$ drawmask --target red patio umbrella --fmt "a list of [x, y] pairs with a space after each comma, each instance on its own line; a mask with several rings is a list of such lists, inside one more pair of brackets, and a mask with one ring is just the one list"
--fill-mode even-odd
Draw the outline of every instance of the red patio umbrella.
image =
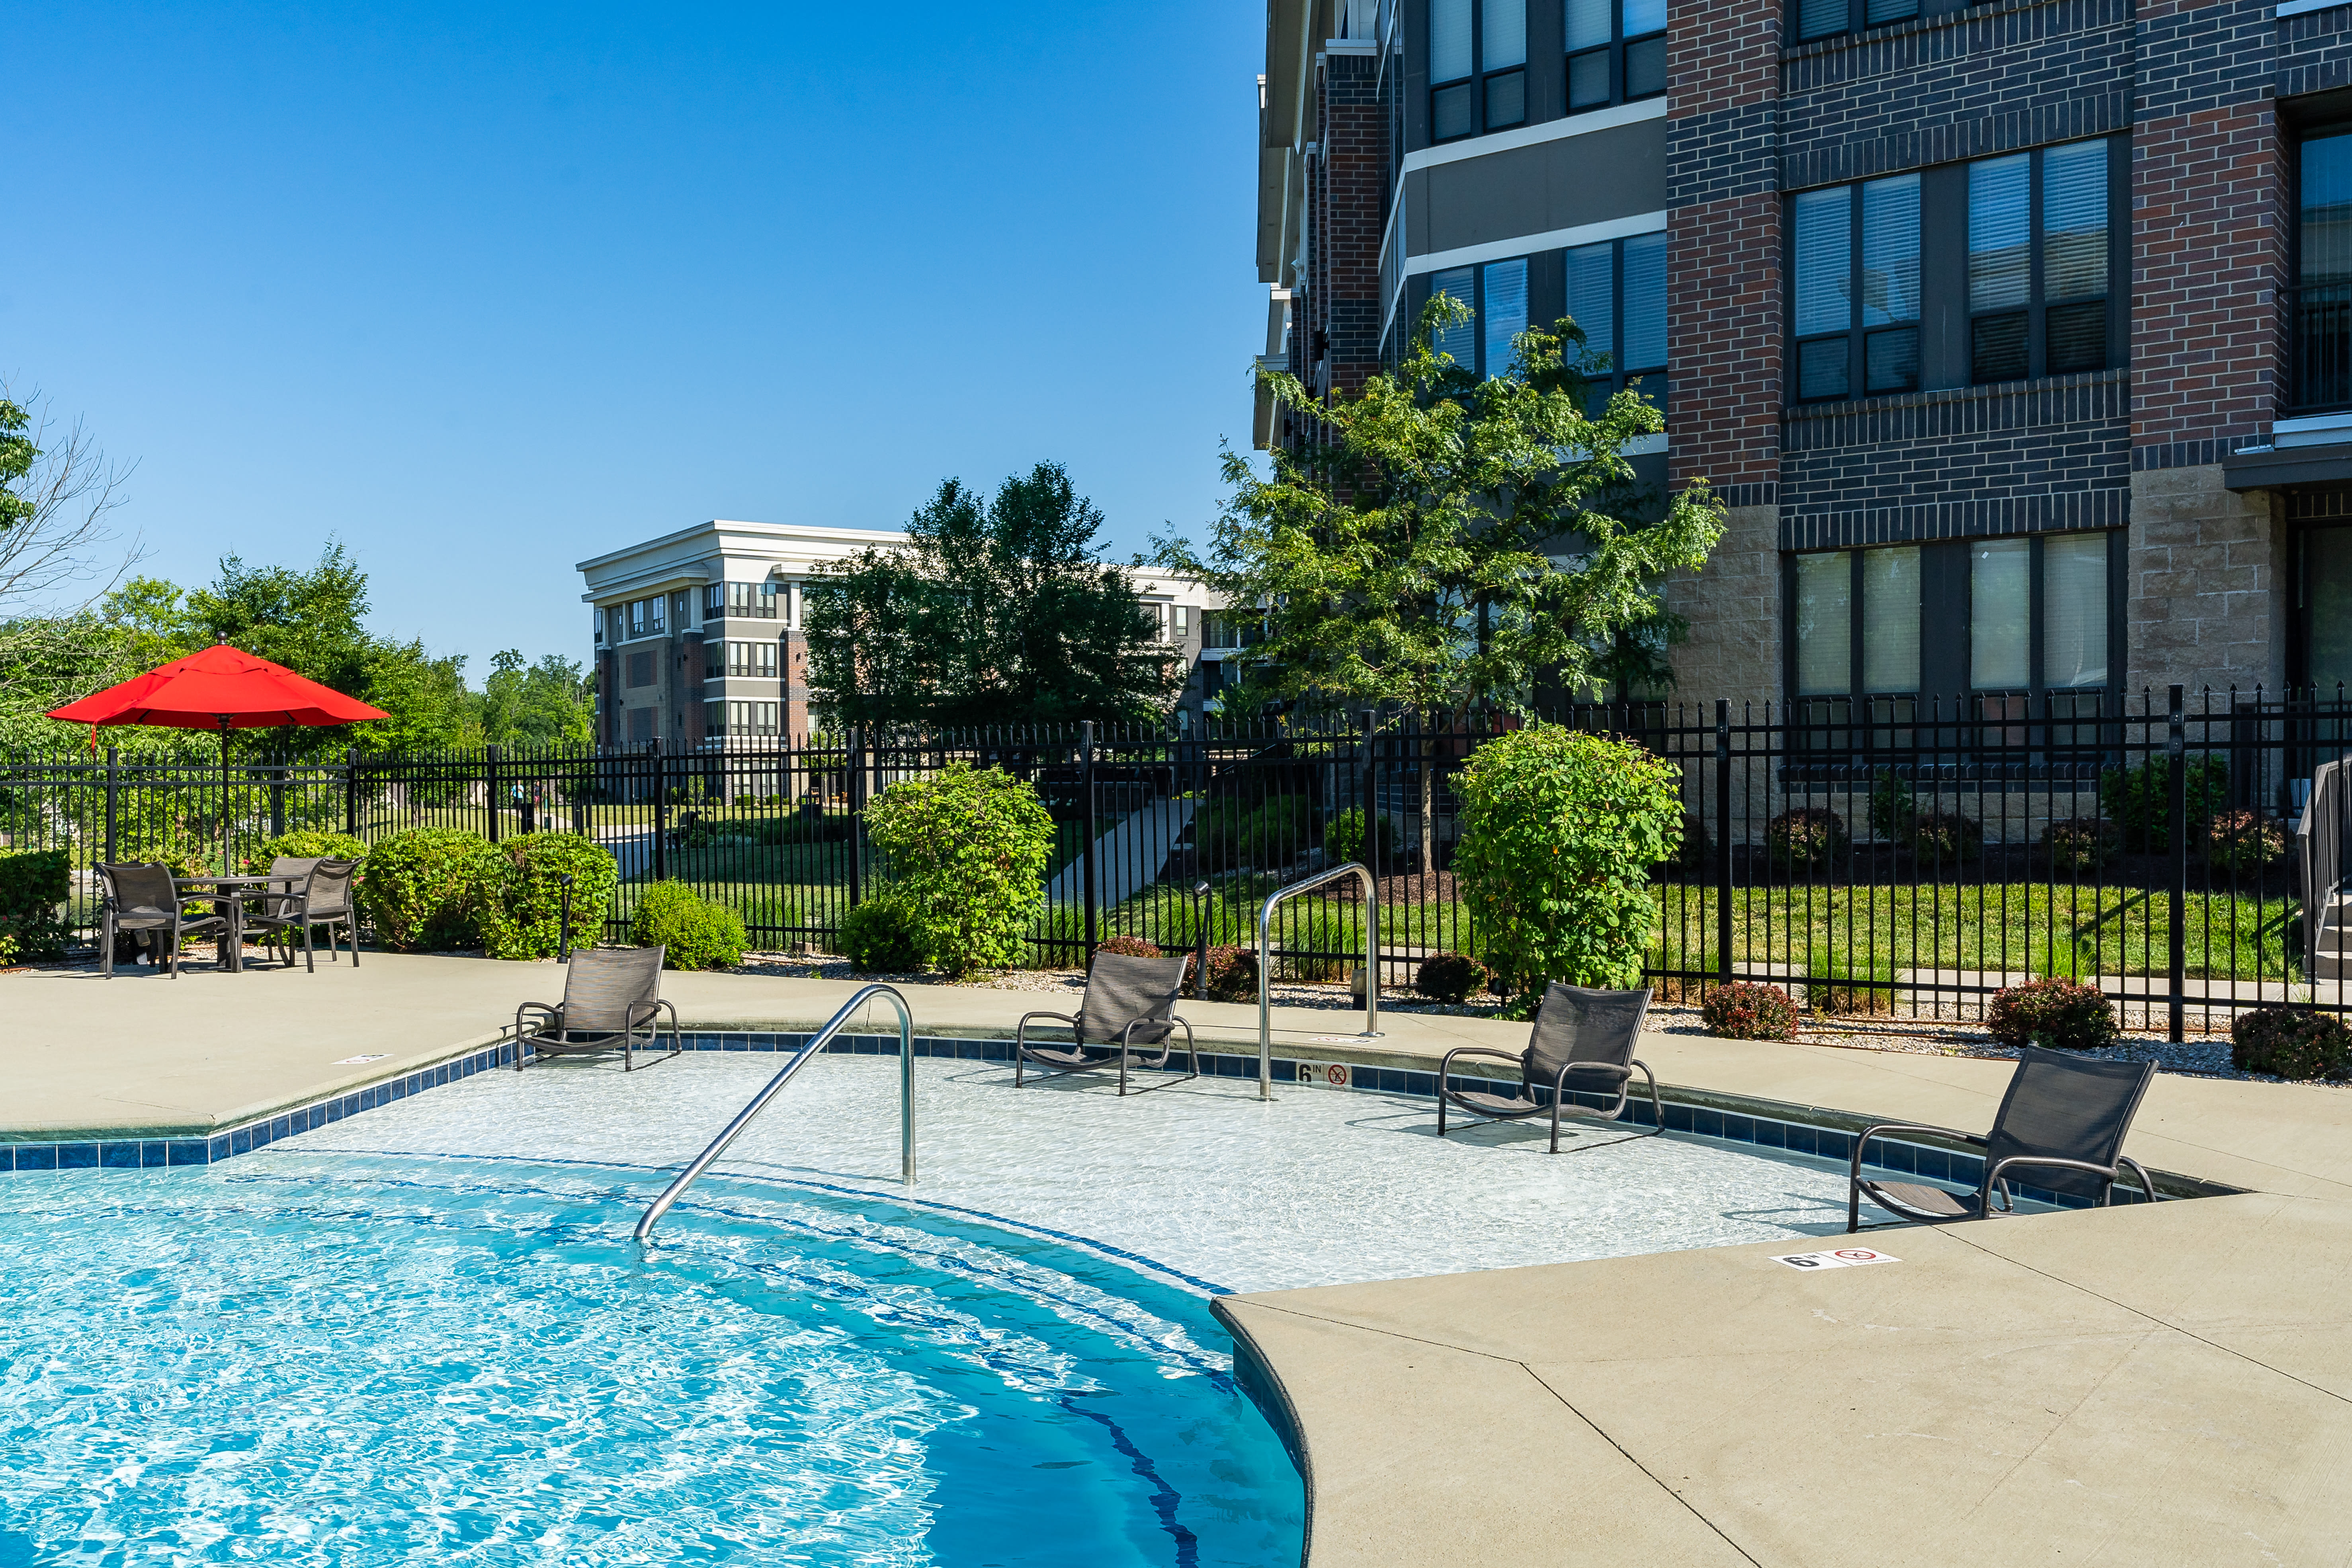
[[91, 724], [93, 745], [97, 725], [135, 725], [215, 731], [221, 733], [224, 793], [224, 871], [228, 870], [228, 731], [235, 729], [333, 725], [389, 718], [387, 713], [223, 642], [51, 711], [47, 716], [65, 721]]

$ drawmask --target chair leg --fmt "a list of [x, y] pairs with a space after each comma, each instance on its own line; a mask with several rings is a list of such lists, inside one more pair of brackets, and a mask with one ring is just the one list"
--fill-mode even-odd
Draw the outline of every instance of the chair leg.
[[315, 928], [306, 924], [303, 929], [303, 940], [306, 972], [315, 973]]
[[102, 931], [101, 972], [102, 977], [111, 979], [114, 973], [114, 956], [116, 942], [116, 932], [114, 917], [110, 910], [102, 920]]

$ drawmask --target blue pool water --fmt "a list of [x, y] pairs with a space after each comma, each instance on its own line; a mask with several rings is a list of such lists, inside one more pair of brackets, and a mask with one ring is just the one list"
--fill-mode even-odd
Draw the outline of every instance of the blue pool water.
[[0, 1185], [0, 1566], [255, 1563], [273, 1565], [761, 1563], [988, 1565], [1292, 1564], [1300, 1557], [1302, 1486], [1276, 1435], [1234, 1380], [1228, 1343], [1197, 1288], [1084, 1247], [858, 1194], [713, 1178], [669, 1216], [650, 1249], [628, 1239], [648, 1178], [519, 1161], [285, 1152], [195, 1170], [16, 1179]]

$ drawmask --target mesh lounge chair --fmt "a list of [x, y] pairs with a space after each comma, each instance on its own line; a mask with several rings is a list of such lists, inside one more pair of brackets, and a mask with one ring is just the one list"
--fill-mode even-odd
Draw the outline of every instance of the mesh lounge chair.
[[[516, 1012], [517, 1069], [521, 1071], [526, 1046], [544, 1058], [572, 1051], [608, 1050], [617, 1043], [624, 1051], [625, 1071], [633, 1070], [635, 1045], [641, 1037], [651, 1050], [660, 1038], [659, 1016], [667, 1014], [670, 1058], [682, 1049], [675, 1007], [657, 995], [666, 947], [656, 947], [577, 949], [569, 959], [562, 1003], [559, 1005], [526, 1002]], [[525, 1015], [537, 1016], [528, 1027]]]
[[[1191, 961], [1185, 956], [1153, 959], [1097, 951], [1076, 1016], [1036, 1010], [1023, 1016], [1016, 1029], [1016, 1088], [1024, 1082], [1026, 1065], [1033, 1061], [1056, 1074], [1118, 1066], [1120, 1095], [1127, 1094], [1129, 1060], [1138, 1047], [1160, 1046], [1158, 1056], [1141, 1059], [1140, 1065], [1154, 1069], [1166, 1068], [1173, 1055], [1173, 1030], [1181, 1026], [1186, 1037], [1187, 1073], [1151, 1087], [1166, 1087], [1198, 1076], [1192, 1026], [1172, 1010]], [[1055, 1019], [1071, 1026], [1074, 1037], [1068, 1047], [1028, 1042], [1025, 1031], [1032, 1019]], [[1089, 1055], [1089, 1047], [1102, 1048], [1099, 1055]]]
[[[1548, 1114], [1550, 1119], [1550, 1152], [1558, 1153], [1561, 1117], [1604, 1121], [1621, 1120], [1629, 1105], [1632, 1071], [1637, 1067], [1648, 1080], [1655, 1132], [1664, 1131], [1654, 1076], [1646, 1064], [1633, 1057], [1651, 994], [1647, 990], [1616, 991], [1591, 990], [1556, 983], [1549, 985], [1535, 1019], [1528, 1048], [1517, 1055], [1491, 1047], [1458, 1047], [1445, 1054], [1438, 1077], [1439, 1136], [1446, 1134], [1448, 1104], [1486, 1120], [1522, 1120]], [[1452, 1089], [1450, 1075], [1454, 1058], [1466, 1055], [1519, 1061], [1521, 1067], [1520, 1093], [1510, 1095]], [[1570, 1101], [1572, 1093], [1603, 1095], [1614, 1092], [1615, 1102], [1603, 1110], [1581, 1106]], [[1549, 1091], [1549, 1100], [1538, 1099], [1538, 1089]]]
[[[2135, 1175], [2148, 1202], [2157, 1201], [2152, 1184], [2144, 1169], [2119, 1149], [2156, 1068], [2154, 1063], [2096, 1059], [2029, 1046], [2023, 1049], [1990, 1135], [1982, 1137], [1937, 1127], [1888, 1124], [1871, 1126], [1854, 1141], [1851, 1169], [1848, 1232], [1860, 1229], [1860, 1205], [1864, 1196], [1908, 1223], [1938, 1223], [1985, 1217], [2014, 1208], [2008, 1184], [2014, 1175], [2031, 1175], [2033, 1186], [2060, 1194], [2087, 1198], [2105, 1207], [2126, 1168]], [[1868, 1140], [1884, 1136], [1930, 1137], [1957, 1142], [1984, 1151], [1984, 1175], [1974, 1194], [1956, 1194], [1939, 1186], [1864, 1178], [1861, 1161]]]
[[208, 932], [225, 933], [229, 922], [224, 914], [188, 915], [168, 867], [154, 863], [110, 863], [98, 866], [104, 899], [101, 942], [101, 966], [104, 976], [112, 977], [117, 935], [128, 931], [145, 933], [150, 941], [163, 944], [157, 951], [158, 963], [167, 963], [173, 978], [180, 976], [180, 947], [184, 937]]
[[328, 933], [331, 958], [340, 958], [336, 933], [339, 927], [349, 932], [354, 968], [359, 963], [351, 887], [357, 862], [352, 860], [281, 858], [272, 861], [271, 875], [304, 875], [306, 879], [290, 893], [266, 892], [259, 911], [247, 918], [247, 928], [266, 932], [283, 948], [287, 966], [292, 965], [295, 933], [300, 933], [307, 970], [315, 973], [315, 933], [322, 926]]

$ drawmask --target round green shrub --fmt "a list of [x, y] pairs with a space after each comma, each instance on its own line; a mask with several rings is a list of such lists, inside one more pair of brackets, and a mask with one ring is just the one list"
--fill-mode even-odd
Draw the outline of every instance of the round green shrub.
[[980, 969], [1011, 967], [1025, 958], [1030, 921], [1044, 899], [1043, 873], [1050, 860], [1055, 838], [1055, 824], [1032, 786], [994, 767], [981, 769], [957, 761], [935, 774], [890, 785], [868, 808], [866, 834], [888, 861], [892, 899], [905, 905], [919, 951], [953, 978]]
[[631, 938], [638, 947], [664, 946], [664, 968], [677, 970], [704, 970], [733, 967], [740, 963], [747, 939], [740, 919], [731, 910], [706, 900], [686, 883], [663, 880], [647, 886], [639, 895], [634, 915]]
[[395, 952], [435, 952], [478, 945], [480, 914], [487, 901], [496, 897], [505, 869], [493, 847], [480, 835], [455, 828], [424, 827], [397, 832], [372, 847], [354, 889], [355, 903], [383, 944]]
[[2352, 1031], [2339, 1016], [2279, 1006], [2238, 1015], [2231, 1025], [2231, 1062], [2237, 1068], [2292, 1079], [2342, 1080], [2352, 1077]]
[[601, 937], [620, 877], [614, 856], [598, 843], [574, 833], [547, 832], [520, 835], [500, 840], [495, 850], [504, 865], [496, 897], [485, 900], [478, 922], [488, 954], [499, 959], [531, 960], [553, 957], [565, 946], [563, 876], [571, 876], [569, 946], [593, 946]]
[[1847, 847], [1849, 841], [1845, 823], [1835, 812], [1821, 807], [1794, 807], [1768, 821], [1766, 833], [1768, 849], [1773, 867], [1786, 872], [1805, 871], [1826, 867]]
[[0, 963], [61, 957], [72, 935], [72, 928], [61, 912], [71, 894], [71, 878], [68, 851], [57, 849], [0, 854]]
[[2070, 874], [2098, 869], [2107, 864], [2120, 848], [2121, 834], [2115, 825], [2099, 818], [2083, 817], [2051, 821], [2041, 839], [2053, 872]]
[[2012, 1047], [2037, 1045], [2057, 1049], [2085, 1050], [2110, 1045], [2117, 1038], [2118, 1029], [2113, 1006], [2098, 990], [2063, 977], [2052, 976], [1997, 992], [1986, 1013], [1989, 1030], [1997, 1043]]
[[1679, 849], [1684, 817], [1676, 769], [1631, 742], [1538, 722], [1498, 736], [1475, 748], [1454, 780], [1460, 831], [1452, 868], [1482, 940], [1483, 956], [1513, 991], [1538, 994], [1549, 981], [1623, 989], [1640, 984], [1643, 951], [1657, 919], [1649, 872]]
[[1935, 864], [1948, 864], [1977, 858], [1983, 851], [1984, 835], [1981, 823], [1960, 813], [1934, 810], [1916, 814], [1907, 833], [1907, 845], [1916, 859]]
[[1212, 1000], [1234, 1003], [1254, 1002], [1258, 998], [1259, 969], [1255, 948], [1235, 945], [1212, 946], [1207, 952], [1203, 994]]
[[1141, 938], [1130, 935], [1116, 935], [1101, 941], [1097, 945], [1097, 951], [1128, 956], [1156, 959], [1165, 955], [1159, 945]]
[[850, 910], [842, 921], [839, 941], [842, 953], [857, 972], [870, 973], [908, 973], [924, 969], [924, 960], [910, 911], [897, 900], [886, 897], [866, 900]]
[[1797, 1037], [1798, 1012], [1793, 1000], [1779, 987], [1748, 982], [1734, 982], [1710, 990], [1700, 1006], [1701, 1018], [1712, 1034], [1725, 1038], [1792, 1041]]
[[351, 835], [317, 829], [299, 829], [271, 837], [254, 848], [243, 860], [244, 875], [266, 874], [276, 858], [332, 858], [363, 862], [369, 848], [363, 841]]
[[1365, 863], [1377, 873], [1392, 864], [1400, 839], [1394, 819], [1386, 814], [1376, 814], [1373, 819], [1377, 826], [1376, 841], [1368, 858], [1364, 810], [1360, 807], [1350, 807], [1333, 816], [1324, 826], [1324, 846], [1328, 864], [1337, 865], [1357, 860]]
[[2215, 869], [2235, 873], [2257, 872], [2285, 853], [2287, 844], [2284, 826], [2277, 820], [2251, 810], [2236, 809], [2217, 813], [2207, 825], [2200, 846], [2207, 862]]
[[1449, 952], [1435, 954], [1423, 961], [1415, 974], [1413, 988], [1418, 994], [1429, 1000], [1453, 1005], [1464, 1005], [1472, 994], [1485, 992], [1492, 976], [1485, 965], [1469, 955]]

